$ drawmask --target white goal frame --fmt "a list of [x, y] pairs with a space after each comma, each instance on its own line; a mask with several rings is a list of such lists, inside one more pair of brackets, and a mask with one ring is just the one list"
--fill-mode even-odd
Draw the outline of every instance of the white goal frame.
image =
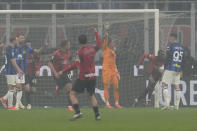
[[0, 10], [0, 14], [84, 14], [93, 14], [91, 13], [99, 14], [112, 13], [110, 14], [121, 13], [150, 13], [154, 13], [154, 31], [155, 29], [154, 38], [154, 53], [156, 56], [159, 49], [159, 10], [157, 9], [115, 9], [113, 10]]

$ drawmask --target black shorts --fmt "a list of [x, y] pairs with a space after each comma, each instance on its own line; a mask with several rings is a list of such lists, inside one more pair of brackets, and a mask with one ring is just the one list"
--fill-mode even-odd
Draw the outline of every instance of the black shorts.
[[37, 85], [37, 79], [35, 75], [25, 75], [25, 85], [28, 84], [32, 87], [36, 87]]
[[54, 77], [54, 78], [56, 82], [56, 85], [60, 88], [58, 89], [62, 89], [66, 86], [65, 85], [72, 82], [72, 76], [70, 72], [66, 72], [62, 74], [58, 79]]
[[90, 80], [83, 80], [77, 79], [74, 84], [72, 90], [78, 93], [83, 93], [85, 90], [86, 89], [89, 94], [92, 95], [95, 93], [96, 79]]
[[152, 76], [155, 82], [159, 81], [161, 79], [162, 75], [162, 73], [158, 71], [153, 71], [152, 74]]

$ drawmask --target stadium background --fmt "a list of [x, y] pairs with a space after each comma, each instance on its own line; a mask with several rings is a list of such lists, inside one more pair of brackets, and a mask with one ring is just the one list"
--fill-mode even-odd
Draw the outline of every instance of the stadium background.
[[[116, 1], [110, 0], [94, 1], [78, 0], [72, 1], [68, 0], [55, 2], [57, 1], [48, 1], [25, 0], [17, 1], [11, 0], [8, 2], [0, 2], [0, 9], [37, 9], [56, 9], [60, 10], [65, 9], [125, 9], [159, 8], [160, 12], [160, 26], [161, 30], [160, 35], [161, 48], [164, 48], [167, 39], [166, 32], [174, 32], [178, 34], [179, 41], [190, 49], [191, 49], [191, 56], [197, 58], [196, 33], [196, 18], [197, 2], [179, 1], [172, 1], [168, 0], [164, 1], [147, 1], [145, 2], [141, 0], [135, 1]], [[38, 48], [43, 47], [45, 42], [49, 42], [49, 47], [46, 48], [41, 56], [42, 65], [46, 67], [49, 58], [52, 52], [51, 48], [57, 48], [61, 40], [66, 39], [71, 40], [71, 46], [73, 54], [75, 54], [78, 48], [77, 35], [82, 32], [88, 35], [90, 44], [95, 42], [91, 28], [93, 26], [99, 26], [93, 21], [97, 21], [97, 16], [92, 15], [92, 22], [87, 22], [81, 15], [75, 16], [77, 17], [59, 15], [55, 16], [49, 15], [41, 16], [43, 15], [21, 15], [19, 14], [11, 16], [11, 21], [5, 15], [1, 15], [0, 26], [0, 40], [8, 44], [8, 34], [11, 35], [19, 33], [24, 33], [26, 38], [33, 42], [33, 48]], [[138, 96], [146, 84], [146, 77], [145, 69], [140, 70], [137, 76], [134, 75], [135, 70], [134, 66], [141, 55], [145, 52], [154, 53], [153, 48], [154, 38], [153, 34], [154, 30], [153, 23], [151, 23], [152, 19], [149, 20], [148, 29], [147, 29], [143, 20], [137, 20], [135, 19], [126, 24], [117, 23], [110, 26], [110, 33], [118, 40], [119, 46], [117, 53], [117, 64], [121, 75], [120, 86], [120, 103], [124, 106], [131, 106], [134, 96]], [[53, 79], [45, 69], [42, 76], [38, 77], [38, 88], [37, 92], [33, 97], [33, 106], [49, 106], [58, 107], [65, 106], [67, 102], [66, 97], [62, 94], [57, 97], [54, 96], [55, 86]], [[193, 76], [187, 77], [185, 79], [187, 90], [185, 95], [187, 104], [183, 106], [197, 106], [197, 95], [195, 95], [197, 91], [196, 86], [191, 87], [190, 82], [192, 80], [196, 80], [195, 72], [193, 72]], [[1, 72], [0, 79], [0, 97], [7, 91], [5, 79], [4, 75]], [[80, 99], [81, 105], [89, 106], [88, 101], [84, 95], [79, 95]], [[100, 76], [97, 79], [97, 89], [103, 90], [101, 79], [101, 71], [99, 71]], [[102, 59], [100, 56], [101, 52], [97, 55], [96, 62], [99, 67], [102, 63]], [[86, 25], [80, 25], [81, 24], [71, 20], [75, 20], [84, 19], [81, 23], [86, 23]], [[100, 105], [104, 105], [100, 95], [97, 94]], [[121, 34], [124, 28], [128, 28], [127, 33], [122, 36]], [[3, 54], [1, 56], [0, 65], [3, 66], [4, 60]], [[128, 15], [128, 17], [136, 18], [136, 16]], [[53, 25], [56, 29], [48, 28]], [[55, 26], [53, 22], [54, 18], [56, 21]], [[145, 37], [146, 32], [150, 37]], [[102, 38], [102, 31], [99, 32]], [[29, 18], [29, 20], [24, 20], [24, 18]], [[10, 22], [10, 26], [5, 22]], [[148, 48], [144, 45], [148, 43]], [[190, 98], [192, 94], [195, 98]], [[195, 102], [191, 104], [191, 99]], [[74, 73], [76, 79], [76, 70]], [[110, 95], [113, 96], [112, 90]], [[189, 90], [192, 88], [194, 91]], [[112, 18], [114, 16], [108, 16]], [[79, 24], [79, 26], [74, 25]], [[147, 64], [145, 63], [145, 68]], [[119, 16], [120, 20], [121, 16]]]

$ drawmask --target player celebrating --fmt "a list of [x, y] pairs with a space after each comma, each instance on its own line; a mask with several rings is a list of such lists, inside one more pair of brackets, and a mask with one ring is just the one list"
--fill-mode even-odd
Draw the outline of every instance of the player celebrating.
[[66, 88], [66, 92], [68, 99], [69, 104], [68, 109], [68, 110], [73, 111], [70, 100], [69, 95], [70, 91], [72, 88], [72, 76], [71, 72], [66, 72], [61, 75], [59, 75], [59, 71], [60, 71], [64, 68], [69, 66], [71, 62], [72, 56], [71, 57], [70, 45], [70, 41], [66, 40], [65, 40], [61, 42], [61, 48], [55, 51], [49, 63], [49, 67], [50, 67], [54, 75], [54, 78], [58, 87], [57, 89], [59, 90], [60, 89]]
[[[5, 66], [6, 70], [5, 75], [6, 73], [8, 87], [8, 91], [6, 95], [0, 99], [4, 107], [7, 108], [8, 106], [8, 110], [16, 110], [18, 109], [13, 106], [13, 95], [15, 90], [16, 84], [17, 82], [18, 84], [18, 77], [21, 77], [23, 74], [22, 70], [20, 68], [17, 64], [16, 62], [16, 58], [17, 54], [16, 55], [17, 49], [17, 42], [15, 38], [12, 38], [10, 39], [11, 45], [9, 45], [6, 49], [6, 59]], [[17, 74], [18, 72], [18, 76]]]
[[180, 87], [179, 88], [181, 74], [182, 66], [184, 59], [184, 50], [181, 46], [177, 41], [177, 35], [175, 34], [171, 34], [168, 41], [169, 43], [167, 47], [166, 57], [166, 61], [164, 67], [164, 72], [162, 80], [162, 85], [163, 91], [162, 91], [164, 99], [164, 108], [162, 109], [168, 109], [170, 105], [170, 100], [168, 90], [168, 84], [174, 84], [175, 90], [175, 101], [174, 106], [175, 104], [175, 109], [179, 109], [180, 98], [181, 94]]
[[120, 79], [120, 76], [118, 70], [117, 71], [116, 60], [115, 45], [116, 43], [108, 38], [108, 34], [106, 31], [106, 36], [104, 40], [103, 48], [103, 61], [102, 72], [102, 76], [104, 87], [104, 95], [106, 104], [109, 109], [113, 108], [109, 103], [109, 91], [108, 91], [111, 85], [113, 86], [114, 91], [115, 107], [117, 108], [121, 108], [123, 107], [119, 105], [119, 98], [118, 83], [118, 79]]
[[101, 45], [101, 42], [98, 33], [96, 29], [94, 29], [96, 37], [97, 45], [98, 46], [91, 45], [87, 45], [87, 38], [85, 35], [81, 35], [78, 37], [79, 43], [81, 47], [79, 51], [78, 52], [78, 57], [79, 57], [74, 64], [73, 64], [69, 67], [62, 70], [60, 73], [68, 71], [77, 68], [79, 65], [79, 73], [78, 78], [75, 82], [73, 87], [70, 93], [71, 102], [72, 102], [74, 110], [75, 110], [75, 115], [69, 120], [73, 120], [72, 121], [82, 117], [82, 113], [80, 113], [79, 103], [77, 97], [76, 98], [76, 93], [80, 93], [84, 92], [85, 88], [86, 88], [89, 95], [90, 100], [95, 114], [95, 118], [96, 120], [100, 120], [101, 119], [99, 114], [98, 105], [95, 95], [95, 90], [96, 80], [94, 75], [95, 71], [95, 56], [96, 52], [100, 49]]
[[[31, 104], [31, 94], [35, 92], [36, 92], [36, 76], [39, 76], [40, 64], [41, 63], [40, 60], [38, 53], [32, 50], [33, 51], [30, 51], [27, 57], [27, 72], [25, 74], [25, 97], [27, 104], [27, 109], [31, 109], [32, 105]], [[30, 46], [32, 45], [31, 41], [26, 41], [26, 46], [32, 47]]]
[[165, 52], [163, 50], [159, 50], [158, 52], [158, 56], [155, 56], [151, 54], [147, 53], [144, 54], [139, 60], [137, 64], [137, 68], [138, 67], [140, 63], [141, 64], [144, 59], [147, 58], [151, 61], [150, 62], [147, 72], [149, 76], [148, 79], [149, 80], [147, 88], [145, 88], [145, 89], [139, 97], [135, 98], [133, 105], [135, 107], [138, 102], [146, 98], [147, 93], [148, 95], [148, 101], [146, 102], [150, 102], [151, 101], [151, 97], [155, 86], [156, 86], [156, 84], [161, 78], [163, 71], [161, 68], [163, 65], [165, 61]]

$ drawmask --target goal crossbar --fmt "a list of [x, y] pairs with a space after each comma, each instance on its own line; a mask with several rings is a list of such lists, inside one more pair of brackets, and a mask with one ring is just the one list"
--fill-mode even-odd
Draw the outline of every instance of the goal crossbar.
[[112, 13], [110, 14], [121, 13], [119, 14], [124, 13], [154, 13], [155, 31], [155, 35], [154, 52], [156, 56], [159, 49], [159, 10], [157, 9], [113, 9], [111, 10], [0, 10], [0, 14], [105, 14]]
[[53, 14], [53, 13], [56, 14], [74, 14], [85, 13], [90, 14], [95, 13], [99, 14], [100, 13], [155, 13], [160, 11], [157, 9], [117, 9], [119, 10], [116, 9], [112, 10], [0, 10], [0, 14], [21, 14], [19, 13], [26, 14]]

